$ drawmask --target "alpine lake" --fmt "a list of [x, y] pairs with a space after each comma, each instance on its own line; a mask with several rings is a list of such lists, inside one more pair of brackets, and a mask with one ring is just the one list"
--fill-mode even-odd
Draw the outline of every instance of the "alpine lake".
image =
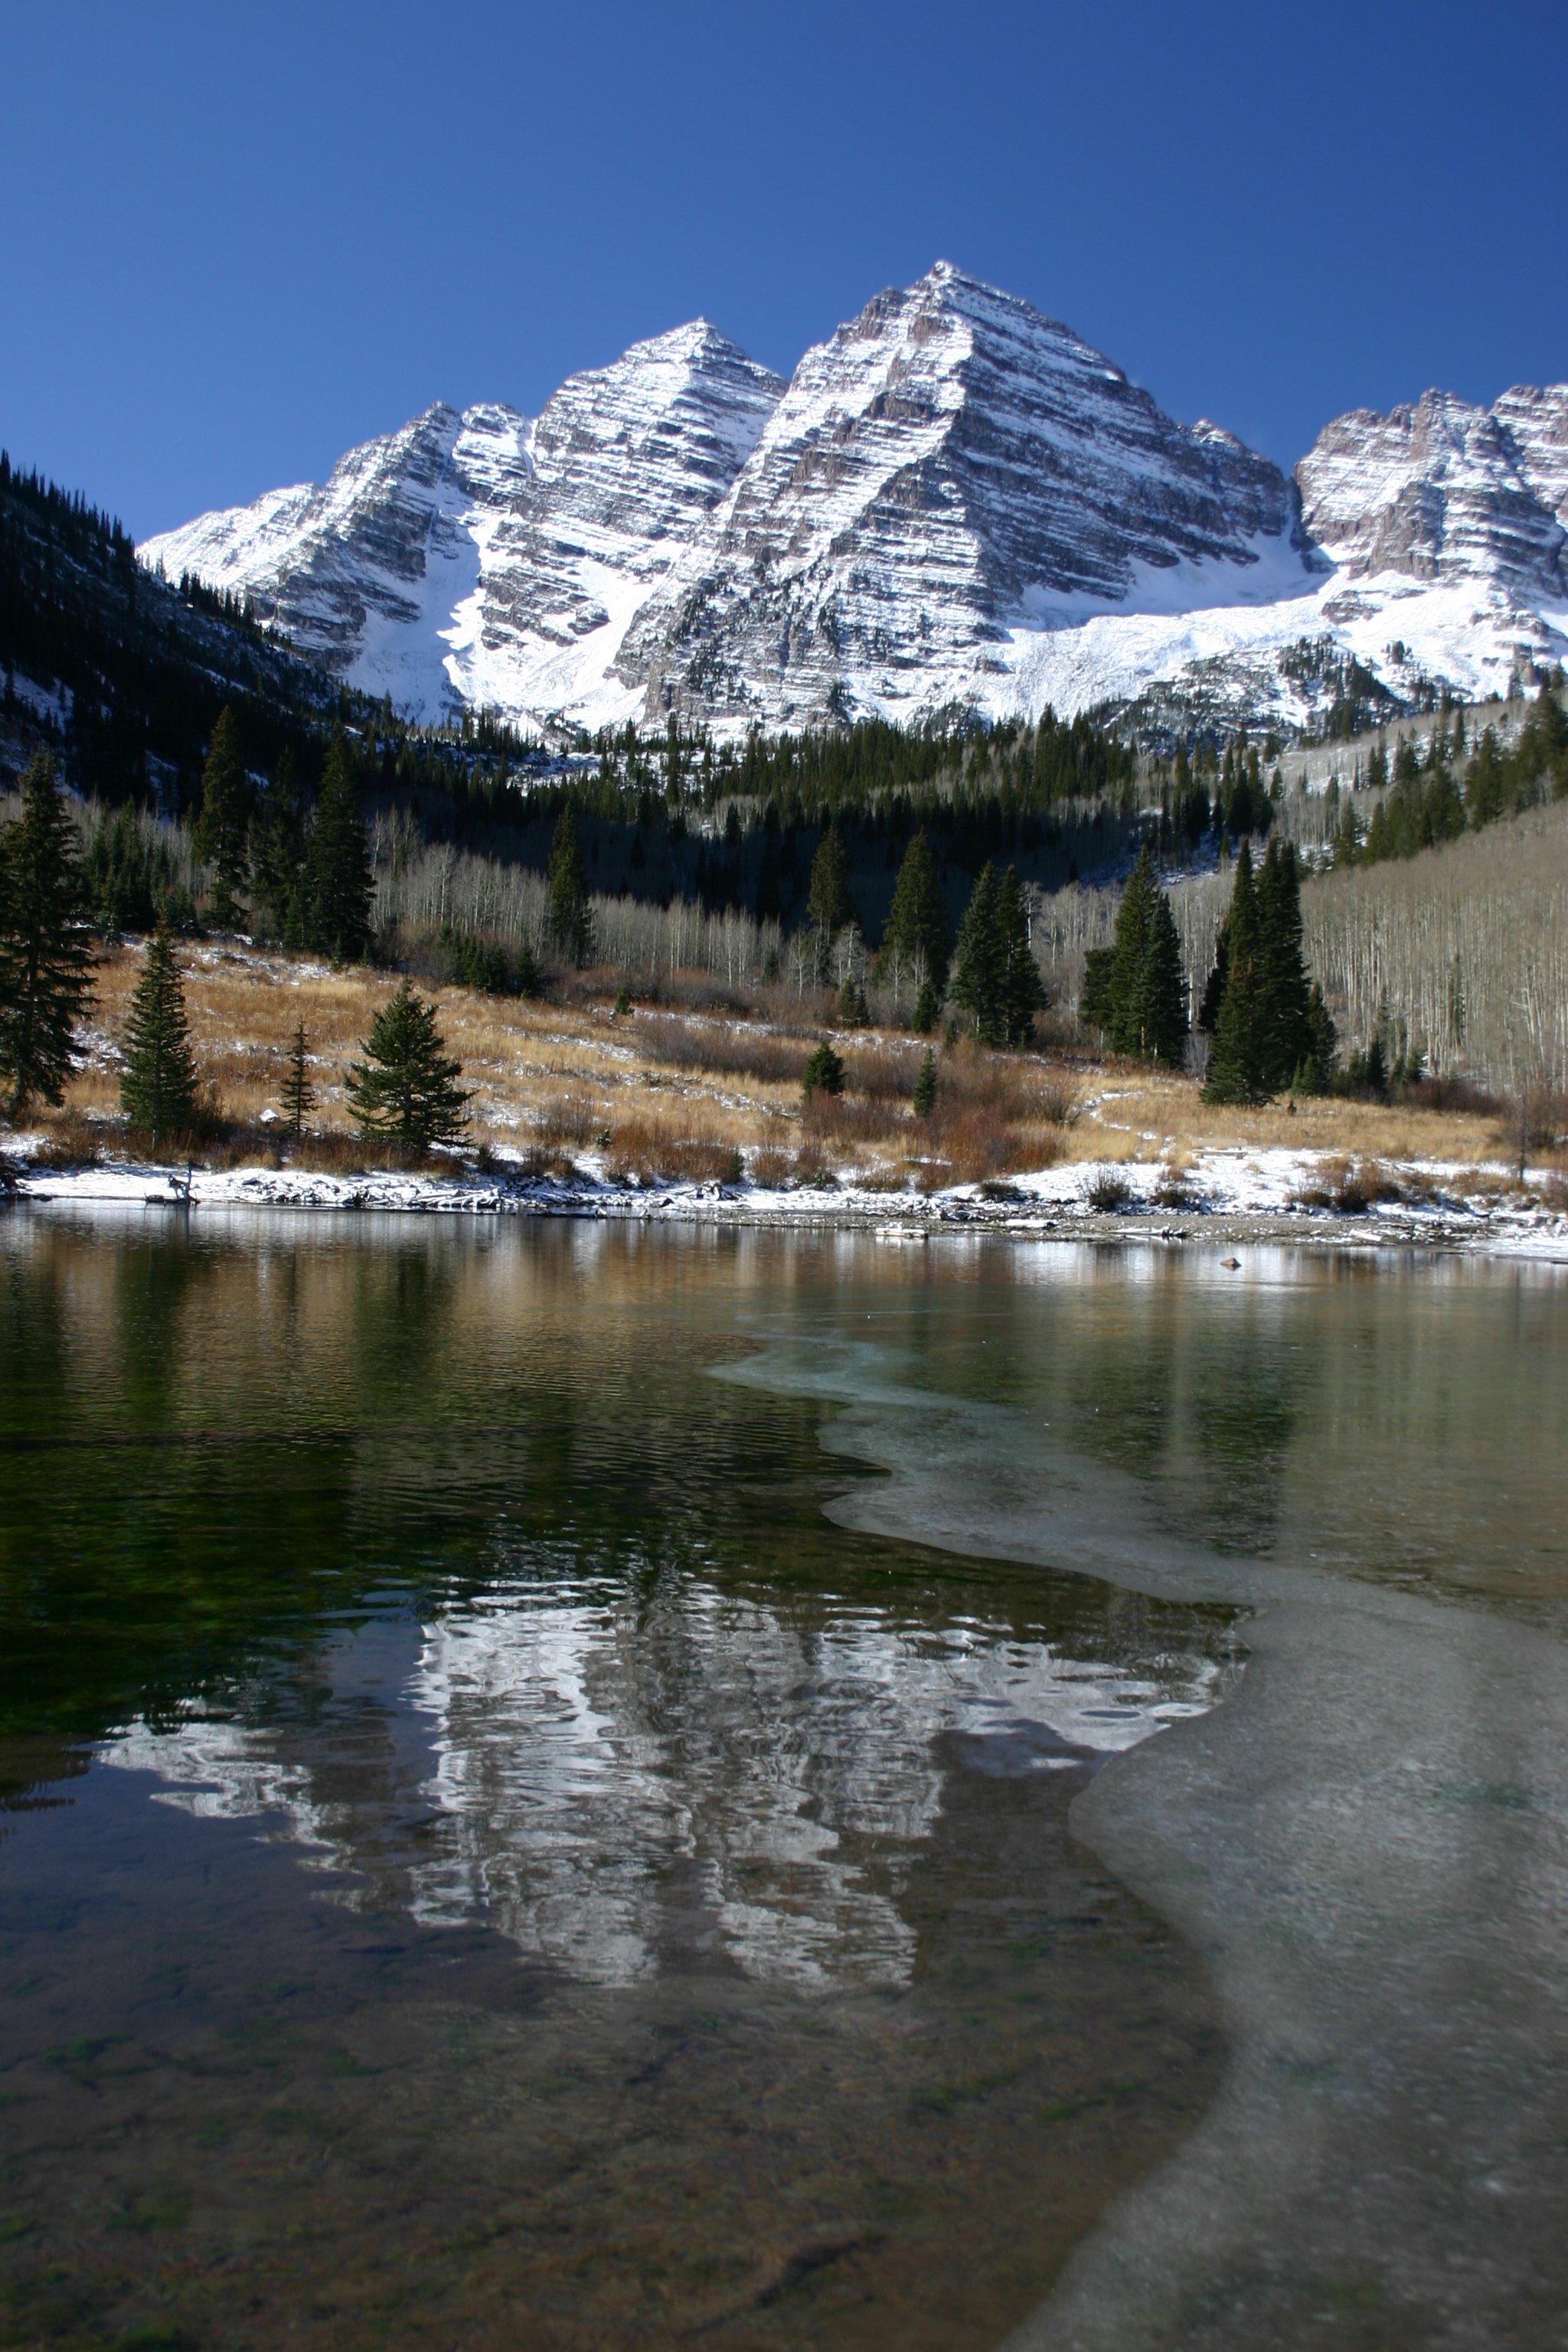
[[547, 1221], [31, 1207], [0, 1215], [0, 2346], [804, 2348], [1527, 2346], [1568, 2342], [1568, 1269], [1450, 1258], [1209, 1251]]

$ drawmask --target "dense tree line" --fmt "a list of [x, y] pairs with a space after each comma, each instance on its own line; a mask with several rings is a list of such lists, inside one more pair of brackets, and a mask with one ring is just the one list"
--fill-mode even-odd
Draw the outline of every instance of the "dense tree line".
[[1408, 738], [1397, 745], [1391, 772], [1386, 751], [1381, 740], [1370, 757], [1364, 788], [1380, 795], [1364, 832], [1352, 803], [1343, 805], [1332, 858], [1341, 866], [1406, 857], [1546, 802], [1568, 797], [1568, 717], [1563, 713], [1562, 673], [1554, 671], [1542, 687], [1511, 746], [1504, 748], [1494, 727], [1482, 727], [1472, 746], [1468, 740], [1463, 709], [1440, 711], [1423, 751]]
[[108, 803], [159, 797], [176, 809], [193, 804], [213, 727], [225, 703], [236, 709], [249, 760], [269, 767], [287, 740], [308, 750], [338, 697], [326, 680], [237, 622], [216, 616], [142, 570], [121, 525], [34, 474], [18, 474], [0, 451], [0, 656], [5, 714], [54, 754], [68, 783]]

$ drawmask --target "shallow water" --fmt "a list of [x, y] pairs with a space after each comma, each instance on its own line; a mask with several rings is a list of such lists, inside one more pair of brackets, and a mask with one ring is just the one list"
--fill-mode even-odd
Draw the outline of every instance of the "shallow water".
[[900, 1252], [860, 1239], [292, 1218], [92, 1223], [35, 1213], [5, 1223], [0, 1375], [0, 2340], [384, 2343], [975, 2345], [1023, 2341], [1548, 2341], [1561, 2281], [1547, 2214], [1564, 2189], [1560, 1740], [1568, 1439], [1563, 1286], [1548, 1272], [1273, 1260], [1227, 1275], [1208, 1260], [956, 1243]]

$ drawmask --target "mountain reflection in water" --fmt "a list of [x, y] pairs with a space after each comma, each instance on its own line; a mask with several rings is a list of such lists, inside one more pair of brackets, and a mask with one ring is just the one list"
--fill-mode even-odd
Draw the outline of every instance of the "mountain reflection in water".
[[[630, 1986], [690, 1945], [695, 1901], [711, 1943], [759, 1983], [907, 1985], [914, 1965], [915, 1934], [898, 1905], [911, 1853], [928, 1837], [942, 1803], [944, 1738], [963, 1740], [970, 1767], [997, 1774], [1083, 1768], [1212, 1703], [1223, 1666], [1199, 1650], [1163, 1651], [1135, 1668], [1073, 1658], [979, 1621], [926, 1631], [847, 1609], [809, 1626], [694, 1578], [665, 1580], [645, 1606], [606, 1591], [574, 1592], [563, 1570], [545, 1600], [497, 1594], [427, 1625], [400, 1697], [429, 1743], [432, 1769], [422, 1785], [388, 1788], [381, 1808], [322, 1801], [308, 1761], [286, 1760], [273, 1730], [198, 1718], [162, 1730], [140, 1724], [105, 1748], [105, 1762], [158, 1774], [166, 1796], [199, 1815], [281, 1815], [295, 1838], [351, 1874], [363, 1844], [384, 1870], [395, 1855], [395, 1818], [420, 1798], [437, 1813], [405, 1855], [409, 1907], [426, 1924], [485, 1919], [527, 1953], [587, 1982]], [[322, 1669], [335, 1688], [355, 1681], [352, 1642]], [[679, 1931], [667, 1918], [679, 1870]]]

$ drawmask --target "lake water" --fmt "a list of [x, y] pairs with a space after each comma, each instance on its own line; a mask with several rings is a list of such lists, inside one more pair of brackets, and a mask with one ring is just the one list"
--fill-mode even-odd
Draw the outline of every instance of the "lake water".
[[13, 1213], [0, 1239], [0, 2344], [868, 2347], [1554, 2343], [1568, 2340], [1568, 1278], [1552, 1269], [1258, 1255], [1232, 1272], [1206, 1255], [608, 1226], [152, 1212], [127, 1219]]

